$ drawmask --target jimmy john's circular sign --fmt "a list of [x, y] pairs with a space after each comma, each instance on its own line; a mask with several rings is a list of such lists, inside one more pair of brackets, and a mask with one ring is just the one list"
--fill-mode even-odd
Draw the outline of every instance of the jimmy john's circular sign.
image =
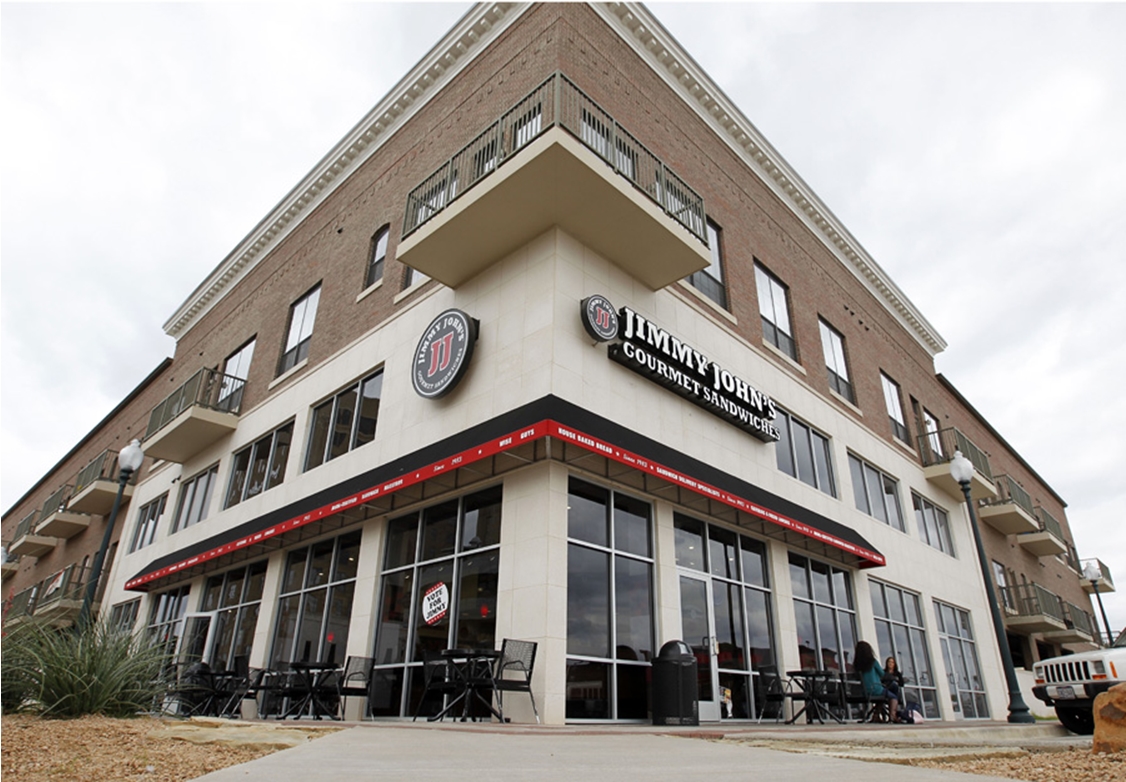
[[450, 392], [461, 379], [467, 370], [478, 334], [478, 322], [459, 309], [451, 309], [442, 313], [431, 323], [422, 336], [415, 351], [412, 372], [412, 383], [415, 390], [420, 396], [430, 399], [440, 398]]
[[581, 303], [581, 317], [584, 328], [590, 337], [599, 342], [606, 342], [617, 338], [619, 325], [618, 316], [613, 306], [606, 297], [596, 294], [584, 299]]

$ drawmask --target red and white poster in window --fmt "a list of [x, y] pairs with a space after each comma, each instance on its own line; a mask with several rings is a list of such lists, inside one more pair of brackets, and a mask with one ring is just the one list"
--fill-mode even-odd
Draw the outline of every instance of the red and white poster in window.
[[423, 619], [427, 625], [434, 625], [446, 617], [449, 607], [449, 591], [445, 582], [438, 582], [426, 590], [423, 597], [422, 608]]

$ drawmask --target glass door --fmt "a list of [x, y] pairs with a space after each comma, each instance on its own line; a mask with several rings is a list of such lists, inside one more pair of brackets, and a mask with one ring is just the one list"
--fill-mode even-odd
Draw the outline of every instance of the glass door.
[[689, 645], [696, 657], [698, 668], [699, 703], [699, 717], [701, 721], [718, 721], [720, 717], [717, 674], [712, 591], [712, 584], [709, 578], [680, 573], [680, 589], [682, 624], [682, 640]]
[[177, 659], [183, 663], [204, 662], [210, 664], [212, 645], [216, 627], [216, 612], [207, 612], [203, 613], [188, 613], [184, 619], [184, 630], [180, 638], [179, 646], [177, 650]]

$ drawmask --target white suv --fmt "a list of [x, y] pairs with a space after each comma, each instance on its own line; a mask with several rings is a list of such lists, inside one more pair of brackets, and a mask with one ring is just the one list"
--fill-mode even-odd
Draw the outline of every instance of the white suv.
[[1126, 629], [1118, 637], [1112, 647], [1089, 652], [1048, 659], [1034, 664], [1035, 685], [1032, 693], [1048, 705], [1053, 706], [1061, 723], [1072, 732], [1085, 735], [1094, 733], [1093, 703], [1096, 695], [1126, 680]]

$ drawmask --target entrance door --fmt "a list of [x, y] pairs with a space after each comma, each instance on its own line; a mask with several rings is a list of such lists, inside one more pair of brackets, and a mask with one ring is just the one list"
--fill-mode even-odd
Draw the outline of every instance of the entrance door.
[[718, 688], [714, 626], [712, 591], [711, 579], [680, 573], [680, 591], [682, 622], [682, 639], [692, 649], [698, 665], [699, 701], [699, 716], [702, 721], [720, 721], [720, 708], [717, 696]]
[[210, 659], [213, 639], [217, 623], [216, 618], [216, 612], [190, 613], [184, 617], [184, 631], [181, 635], [176, 658], [182, 662], [193, 662], [200, 661], [212, 664]]

